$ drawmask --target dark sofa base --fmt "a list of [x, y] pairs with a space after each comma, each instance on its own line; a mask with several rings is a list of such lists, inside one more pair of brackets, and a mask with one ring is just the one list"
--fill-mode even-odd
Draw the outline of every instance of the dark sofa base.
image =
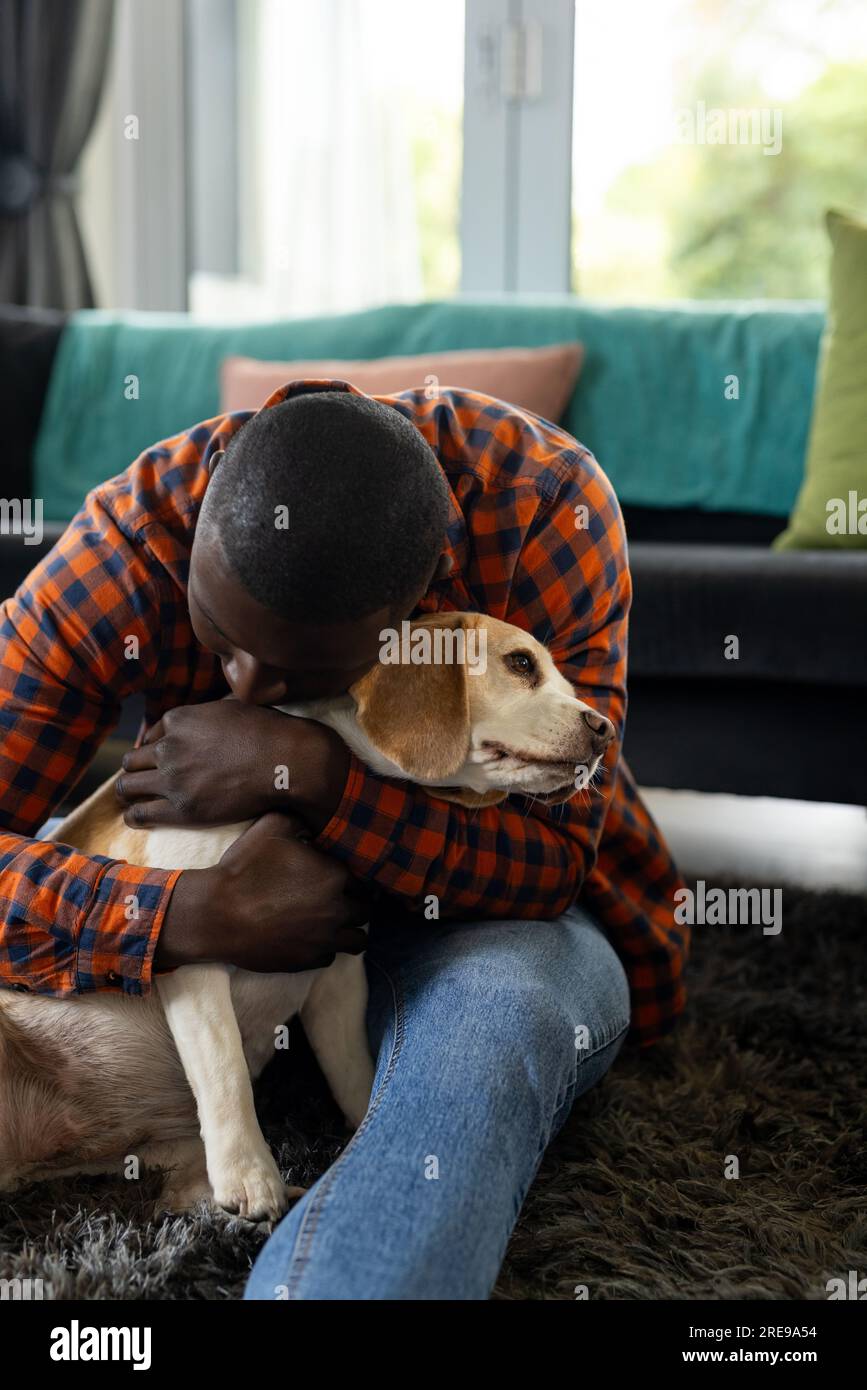
[[867, 688], [812, 687], [774, 682], [647, 679], [636, 677], [629, 680], [629, 704], [624, 751], [636, 778], [643, 785], [857, 804], [867, 803]]

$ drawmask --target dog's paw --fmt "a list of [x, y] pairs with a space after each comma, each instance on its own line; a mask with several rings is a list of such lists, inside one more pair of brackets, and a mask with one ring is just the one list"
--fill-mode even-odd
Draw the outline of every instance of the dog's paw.
[[253, 1222], [275, 1222], [283, 1215], [292, 1200], [304, 1191], [299, 1188], [290, 1188], [284, 1183], [273, 1157], [267, 1150], [261, 1154], [245, 1155], [222, 1166], [211, 1178], [214, 1204], [229, 1213]]

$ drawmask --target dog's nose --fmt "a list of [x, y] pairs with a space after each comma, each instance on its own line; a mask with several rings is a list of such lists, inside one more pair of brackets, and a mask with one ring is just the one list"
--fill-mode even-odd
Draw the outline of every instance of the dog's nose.
[[606, 717], [594, 711], [584, 709], [582, 713], [582, 718], [591, 731], [600, 750], [605, 748], [615, 738], [615, 731], [613, 723]]

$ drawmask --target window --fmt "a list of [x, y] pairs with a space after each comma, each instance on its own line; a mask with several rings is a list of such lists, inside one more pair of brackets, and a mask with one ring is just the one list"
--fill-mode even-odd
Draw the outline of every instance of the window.
[[[127, 307], [184, 309], [226, 319], [338, 312], [386, 302], [468, 293], [566, 292], [623, 302], [719, 298], [824, 298], [827, 260], [822, 214], [829, 205], [867, 212], [867, 0], [435, 0], [160, 0], [159, 6], [120, 0], [116, 30], [114, 74], [97, 152], [102, 163], [87, 186], [110, 216], [84, 216], [107, 302]], [[134, 148], [116, 134], [130, 110], [139, 116], [143, 138]]]
[[827, 254], [821, 215], [828, 206], [867, 210], [864, 152], [867, 148], [867, 7], [862, 0], [653, 0], [576, 0], [573, 166], [573, 288], [582, 295], [626, 302], [687, 298], [825, 297]]
[[[225, 38], [214, 33], [215, 0], [191, 0], [189, 9], [190, 119], [193, 199], [190, 308], [201, 316], [275, 316], [349, 310], [377, 303], [447, 295], [458, 290], [460, 276], [459, 207], [462, 137], [464, 0], [333, 0], [221, 0]], [[224, 81], [213, 81], [221, 59]], [[237, 210], [232, 201], [233, 182], [238, 191]]]

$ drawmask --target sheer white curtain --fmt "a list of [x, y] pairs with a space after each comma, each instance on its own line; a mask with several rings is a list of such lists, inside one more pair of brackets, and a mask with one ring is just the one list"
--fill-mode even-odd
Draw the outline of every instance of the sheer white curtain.
[[421, 297], [422, 287], [410, 144], [398, 97], [407, 75], [395, 71], [395, 45], [383, 43], [383, 27], [400, 23], [400, 4], [384, 0], [244, 0], [239, 50], [241, 111], [242, 246], [249, 311], [272, 315], [343, 311], [382, 302]]

